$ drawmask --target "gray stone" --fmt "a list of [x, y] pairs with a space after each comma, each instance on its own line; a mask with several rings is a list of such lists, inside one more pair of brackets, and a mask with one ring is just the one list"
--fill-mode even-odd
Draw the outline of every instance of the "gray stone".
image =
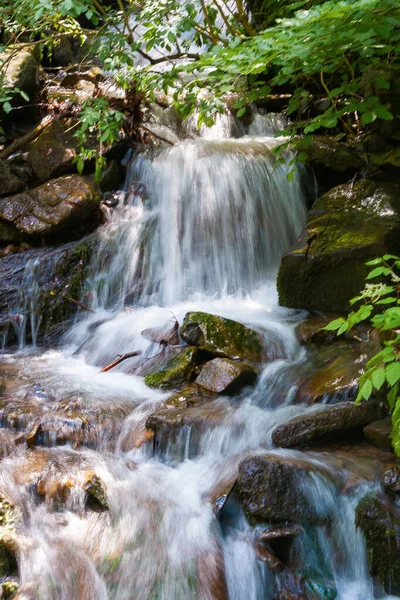
[[217, 393], [226, 394], [235, 393], [244, 386], [253, 383], [257, 376], [253, 367], [247, 363], [239, 362], [222, 358], [216, 358], [206, 363], [203, 367], [196, 381], [199, 386], [209, 391]]
[[276, 428], [272, 435], [272, 440], [276, 447], [291, 448], [306, 445], [315, 441], [319, 441], [323, 438], [334, 438], [350, 431], [356, 431], [361, 429], [366, 425], [378, 419], [382, 416], [382, 409], [379, 403], [374, 401], [360, 403], [356, 405], [350, 402], [335, 405], [314, 413], [309, 413], [294, 418]]

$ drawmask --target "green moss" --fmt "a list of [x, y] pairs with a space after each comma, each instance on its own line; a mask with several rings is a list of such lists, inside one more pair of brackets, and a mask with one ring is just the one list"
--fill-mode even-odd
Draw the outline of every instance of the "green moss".
[[68, 319], [76, 312], [77, 308], [68, 298], [68, 297], [78, 300], [82, 297], [82, 294], [88, 274], [90, 260], [94, 250], [95, 243], [95, 239], [93, 236], [84, 240], [62, 254], [60, 258], [56, 261], [54, 277], [52, 283], [41, 290], [40, 305], [40, 311], [42, 315], [41, 330], [46, 336], [53, 328], [63, 323]]
[[182, 349], [177, 356], [167, 359], [148, 373], [145, 377], [145, 382], [149, 387], [153, 387], [168, 390], [184, 385], [190, 380], [196, 365], [195, 360], [197, 348], [189, 347]]
[[200, 346], [210, 352], [219, 353], [231, 358], [241, 358], [257, 362], [262, 359], [263, 343], [261, 335], [257, 332], [235, 321], [207, 313], [201, 312], [186, 313], [180, 333], [187, 342], [193, 344]]
[[277, 283], [280, 304], [293, 308], [301, 308], [331, 312], [346, 312], [350, 310], [349, 300], [358, 294], [363, 287], [368, 270], [364, 263], [369, 259], [383, 254], [387, 251], [397, 253], [400, 249], [400, 221], [396, 211], [398, 204], [398, 187], [393, 184], [385, 184], [362, 180], [354, 185], [348, 184], [335, 188], [316, 201], [310, 213], [306, 227], [294, 248], [282, 258]]

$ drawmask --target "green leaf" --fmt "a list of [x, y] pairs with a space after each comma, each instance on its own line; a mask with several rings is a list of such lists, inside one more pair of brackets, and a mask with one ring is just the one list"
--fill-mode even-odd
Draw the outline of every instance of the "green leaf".
[[382, 263], [383, 259], [382, 257], [379, 257], [364, 263], [368, 266], [374, 266]]
[[367, 400], [369, 399], [372, 393], [373, 388], [371, 380], [368, 379], [361, 387], [359, 392], [359, 396], [364, 399]]
[[393, 411], [395, 407], [397, 398], [398, 388], [398, 384], [395, 384], [389, 392], [388, 391], [387, 398], [390, 410]]
[[332, 321], [322, 328], [322, 330], [329, 331], [335, 331], [339, 329], [344, 324], [348, 322], [343, 318], [339, 318]]
[[371, 378], [373, 386], [378, 390], [380, 390], [385, 381], [385, 369], [386, 368], [382, 367], [378, 369], [373, 371]]
[[391, 274], [390, 273], [390, 269], [386, 267], [378, 267], [374, 269], [367, 275], [366, 279], [368, 280], [379, 276], [384, 274], [385, 275]]
[[84, 160], [80, 157], [79, 157], [76, 164], [77, 164], [77, 170], [80, 175], [83, 171], [84, 167]]
[[386, 379], [388, 383], [390, 386], [394, 386], [400, 379], [400, 361], [396, 361], [389, 364], [386, 368]]

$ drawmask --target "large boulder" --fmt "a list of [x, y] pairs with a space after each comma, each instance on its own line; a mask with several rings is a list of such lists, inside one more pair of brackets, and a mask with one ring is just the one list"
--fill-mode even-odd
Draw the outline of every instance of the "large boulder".
[[77, 141], [74, 135], [76, 128], [73, 128], [70, 121], [55, 121], [43, 131], [43, 132], [31, 146], [27, 159], [29, 165], [41, 183], [53, 178], [65, 174], [71, 168], [72, 162], [77, 154]]
[[0, 233], [3, 225], [12, 232], [16, 241], [23, 238], [48, 236], [78, 225], [86, 225], [89, 219], [93, 219], [100, 202], [100, 192], [94, 181], [90, 178], [77, 175], [71, 175], [52, 180], [34, 189], [25, 191], [16, 195], [0, 199]]
[[371, 334], [369, 340], [364, 342], [339, 338], [328, 344], [322, 346], [309, 344], [307, 348], [307, 353], [303, 359], [294, 363], [284, 365], [270, 377], [262, 380], [263, 385], [258, 386], [258, 393], [263, 395], [270, 405], [278, 406], [289, 399], [292, 404], [306, 404], [310, 405], [318, 403], [333, 404], [340, 402], [355, 400], [358, 392], [358, 381], [360, 376], [365, 370], [368, 360], [382, 348]]
[[199, 386], [211, 392], [224, 394], [228, 394], [236, 392], [246, 385], [251, 384], [255, 381], [257, 374], [251, 364], [222, 358], [216, 358], [206, 363], [203, 367], [196, 381]]
[[267, 523], [287, 521], [302, 524], [314, 524], [322, 521], [323, 517], [307, 496], [305, 482], [311, 483], [310, 473], [315, 471], [323, 473], [323, 469], [301, 459], [270, 454], [249, 457], [242, 461], [239, 467], [238, 484], [239, 495], [246, 515], [253, 520]]
[[382, 414], [382, 408], [378, 402], [371, 401], [361, 403], [356, 405], [350, 402], [328, 407], [316, 412], [309, 413], [296, 417], [277, 427], [272, 434], [273, 443], [278, 447], [291, 448], [306, 445], [325, 438], [329, 439], [342, 436], [344, 434], [361, 430], [366, 425], [380, 418]]
[[245, 326], [245, 325], [229, 319], [203, 312], [192, 312], [186, 314], [180, 331], [182, 338], [189, 344], [197, 346], [217, 355], [233, 359], [243, 359], [251, 361], [258, 362], [262, 360], [263, 352], [263, 338], [258, 332]]
[[22, 50], [13, 50], [8, 53], [0, 54], [0, 69], [1, 73], [4, 77], [6, 87], [13, 89], [17, 88], [26, 94], [32, 99], [38, 89], [39, 81], [39, 65], [32, 51], [28, 49]]
[[368, 558], [372, 575], [377, 577], [387, 593], [396, 595], [400, 594], [400, 510], [388, 496], [379, 493], [371, 492], [360, 501], [356, 509], [356, 525], [363, 532], [366, 541]]
[[358, 294], [363, 287], [370, 268], [364, 264], [369, 259], [388, 252], [400, 253], [400, 184], [362, 180], [357, 182], [338, 186], [317, 200], [309, 214], [307, 224], [294, 248], [283, 256], [277, 280], [280, 304], [288, 307], [331, 312], [350, 310], [349, 300]]

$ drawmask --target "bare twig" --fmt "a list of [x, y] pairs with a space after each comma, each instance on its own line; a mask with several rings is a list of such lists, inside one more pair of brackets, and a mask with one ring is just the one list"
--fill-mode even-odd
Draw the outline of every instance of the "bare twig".
[[64, 296], [72, 303], [76, 305], [83, 310], [84, 310], [91, 313], [95, 313], [95, 310], [87, 306], [71, 297], [67, 295]]
[[107, 372], [112, 369], [118, 365], [122, 362], [130, 358], [132, 358], [140, 355], [141, 353], [140, 351], [136, 351], [134, 352], [128, 353], [120, 355], [117, 355], [117, 357], [113, 362], [106, 366], [100, 371], [101, 373], [106, 372]]

